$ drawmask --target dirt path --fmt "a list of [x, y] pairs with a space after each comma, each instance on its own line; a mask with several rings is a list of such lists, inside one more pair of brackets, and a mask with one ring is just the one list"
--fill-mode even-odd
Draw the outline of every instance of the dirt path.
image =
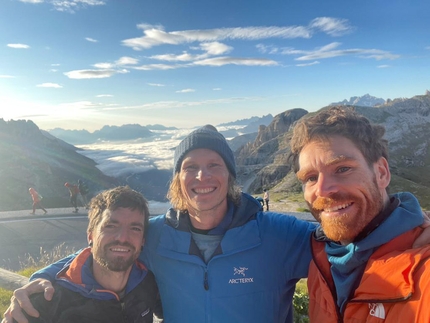
[[290, 211], [294, 212], [298, 211], [299, 208], [307, 208], [306, 204], [303, 202], [295, 202], [287, 200], [281, 200], [277, 201], [270, 201], [269, 204], [269, 210], [283, 213], [281, 212], [290, 212]]

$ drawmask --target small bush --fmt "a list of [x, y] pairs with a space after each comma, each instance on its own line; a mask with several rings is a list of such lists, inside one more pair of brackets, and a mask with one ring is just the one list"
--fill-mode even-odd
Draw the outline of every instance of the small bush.
[[309, 305], [309, 300], [307, 288], [307, 283], [306, 279], [301, 279], [297, 284], [293, 299], [293, 319], [294, 323], [309, 323], [308, 313]]

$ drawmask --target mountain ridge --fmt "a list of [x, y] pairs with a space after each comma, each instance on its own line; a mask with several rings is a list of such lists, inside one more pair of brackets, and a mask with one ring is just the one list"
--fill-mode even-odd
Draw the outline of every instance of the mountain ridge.
[[[3, 157], [0, 163], [0, 179], [4, 185], [0, 189], [0, 210], [16, 210], [28, 208], [31, 202], [27, 187], [34, 186], [44, 197], [45, 207], [61, 207], [68, 206], [68, 192], [63, 186], [64, 182], [82, 179], [87, 182], [94, 193], [100, 190], [119, 185], [129, 185], [143, 193], [150, 200], [165, 201], [171, 170], [154, 170], [130, 174], [117, 178], [107, 176], [98, 169], [95, 162], [79, 153], [79, 148], [54, 136], [51, 132], [42, 131], [31, 120], [5, 121], [0, 118], [0, 152]], [[401, 98], [390, 100], [376, 106], [351, 106], [374, 122], [384, 125], [390, 149], [390, 166], [392, 174], [391, 191], [410, 191], [418, 197], [423, 206], [430, 208], [430, 201], [425, 201], [430, 194], [430, 158], [429, 148], [430, 142], [427, 134], [430, 130], [430, 91], [422, 95], [417, 95], [411, 98]], [[287, 160], [292, 128], [299, 119], [315, 113], [302, 109], [289, 109], [275, 116], [267, 115], [259, 119], [240, 119], [241, 126], [233, 130], [239, 134], [227, 139], [234, 153], [237, 166], [237, 179], [243, 190], [251, 194], [260, 194], [264, 188], [287, 195], [291, 193], [301, 193], [301, 187], [295, 177]], [[106, 137], [117, 138], [113, 133], [123, 130], [134, 136], [139, 136], [144, 133], [153, 136], [149, 132], [167, 128], [161, 125], [154, 125], [154, 129], [141, 132], [143, 126], [135, 125], [131, 127], [104, 128]], [[245, 133], [246, 123], [258, 125], [257, 131]], [[220, 131], [227, 128], [226, 124], [217, 126]], [[230, 125], [237, 126], [233, 121]], [[319, 110], [331, 107], [327, 106]]]

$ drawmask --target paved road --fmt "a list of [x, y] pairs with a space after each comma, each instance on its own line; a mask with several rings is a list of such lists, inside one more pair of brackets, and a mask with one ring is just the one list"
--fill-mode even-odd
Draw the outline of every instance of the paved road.
[[0, 267], [12, 270], [18, 270], [21, 264], [29, 265], [28, 260], [30, 257], [37, 259], [44, 255], [52, 253], [58, 255], [63, 252], [67, 254], [86, 246], [86, 230], [88, 223], [86, 210], [76, 214], [72, 213], [70, 208], [65, 209], [48, 209], [48, 213], [46, 216], [38, 215], [32, 215], [27, 211], [0, 212]]
[[[86, 229], [88, 224], [87, 215], [87, 211], [81, 208], [79, 214], [72, 213], [72, 208], [65, 208], [63, 209], [48, 209], [47, 215], [41, 215], [42, 211], [38, 210], [35, 215], [31, 215], [28, 210], [20, 211], [0, 212], [0, 267], [6, 269], [13, 270], [17, 270], [23, 265], [28, 265], [28, 258], [39, 259], [44, 253], [57, 255], [61, 254], [64, 255], [84, 247], [87, 245]], [[289, 214], [312, 222], [313, 218], [309, 213], [291, 212]], [[157, 209], [150, 209], [151, 214], [157, 214], [164, 213]], [[48, 263], [53, 262], [49, 258]]]

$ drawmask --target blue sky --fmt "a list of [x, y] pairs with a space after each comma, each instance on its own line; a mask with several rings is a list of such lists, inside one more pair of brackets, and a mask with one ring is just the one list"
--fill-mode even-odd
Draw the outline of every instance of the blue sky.
[[160, 124], [185, 128], [210, 123], [216, 124], [270, 113], [274, 115], [293, 108], [303, 108], [312, 112], [333, 102], [368, 94], [385, 99], [420, 95], [430, 88], [430, 1], [367, 0], [359, 1], [331, 0], [317, 1], [295, 0], [219, 0], [215, 1], [197, 0], [2, 0], [0, 11], [0, 99], [2, 106], [0, 117], [7, 119], [31, 119], [42, 129], [56, 128], [97, 130], [104, 125], [141, 124]]

